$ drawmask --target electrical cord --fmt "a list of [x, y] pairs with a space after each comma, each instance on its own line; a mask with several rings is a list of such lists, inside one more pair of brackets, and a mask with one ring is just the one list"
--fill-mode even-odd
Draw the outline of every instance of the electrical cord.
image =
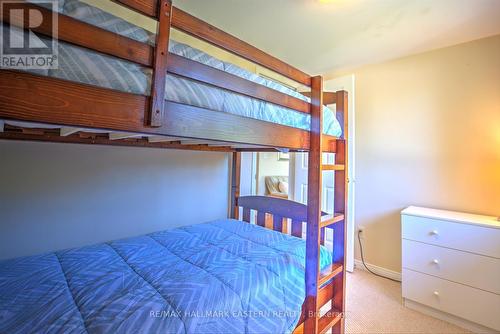
[[363, 246], [362, 244], [360, 235], [362, 231], [360, 230], [358, 230], [358, 240], [360, 247], [360, 254], [362, 263], [366, 270], [372, 274], [376, 276], [380, 277], [396, 282], [400, 283], [400, 281], [395, 279], [378, 274], [369, 269], [365, 262], [364, 257], [363, 250]]

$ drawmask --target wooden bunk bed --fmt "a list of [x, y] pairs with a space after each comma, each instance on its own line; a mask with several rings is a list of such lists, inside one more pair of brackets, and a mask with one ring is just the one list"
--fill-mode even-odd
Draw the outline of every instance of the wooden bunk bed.
[[[302, 222], [306, 222], [306, 298], [303, 304], [301, 319], [295, 333], [323, 333], [332, 328], [334, 333], [344, 333], [345, 291], [345, 228], [347, 208], [347, 97], [346, 91], [324, 92], [322, 76], [311, 76], [279, 60], [219, 29], [173, 6], [169, 0], [116, 0], [114, 2], [159, 21], [155, 47], [108, 31], [61, 14], [58, 15], [59, 40], [142, 65], [153, 70], [152, 87], [150, 96], [129, 93], [12, 70], [0, 69], [0, 139], [57, 142], [232, 152], [231, 217], [239, 219], [240, 206], [243, 210], [242, 220], [249, 222], [251, 209], [256, 211], [256, 224], [264, 226], [267, 214], [273, 216], [273, 230], [286, 233], [290, 224], [291, 235], [302, 237]], [[308, 206], [286, 200], [255, 196], [239, 196], [241, 152], [275, 151], [282, 148], [291, 152], [308, 151]], [[311, 123], [309, 131], [165, 100], [165, 78], [169, 73], [288, 108], [311, 116]], [[169, 36], [172, 27], [255, 63], [310, 88], [310, 103], [234, 75], [168, 52]], [[334, 205], [335, 214], [327, 215], [321, 212], [321, 191], [323, 171], [334, 171], [335, 188]], [[336, 104], [336, 113], [343, 126], [343, 138], [338, 138], [323, 134], [323, 104]], [[333, 264], [321, 272], [319, 262], [320, 246], [324, 244], [326, 228], [333, 229]], [[321, 155], [325, 152], [335, 153], [335, 165], [323, 164]], [[11, 25], [21, 25], [19, 20], [4, 13], [2, 21]], [[57, 124], [56, 128], [30, 127], [24, 125], [30, 123]], [[22, 4], [24, 9], [34, 8], [48, 15], [48, 10], [27, 2]], [[50, 36], [52, 31], [43, 24], [34, 31]], [[328, 312], [320, 314], [319, 310], [327, 304], [331, 306]]]

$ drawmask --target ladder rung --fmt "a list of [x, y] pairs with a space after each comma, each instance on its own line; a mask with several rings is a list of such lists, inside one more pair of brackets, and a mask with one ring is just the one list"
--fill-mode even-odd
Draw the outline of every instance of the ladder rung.
[[322, 165], [322, 170], [325, 171], [341, 171], [345, 170], [345, 165], [341, 164], [337, 164], [331, 165], [332, 164], [328, 164], [326, 165]]
[[336, 213], [332, 214], [322, 216], [320, 224], [320, 228], [326, 227], [333, 224], [338, 222], [344, 220], [344, 214]]
[[343, 264], [333, 263], [321, 271], [319, 277], [319, 281], [318, 286], [321, 287], [322, 285], [330, 280], [337, 275], [343, 272]]
[[342, 319], [342, 313], [337, 310], [334, 308], [332, 308], [324, 315], [319, 319], [318, 324], [319, 333], [321, 334], [325, 333], [332, 327]]
[[304, 334], [304, 322], [300, 323], [299, 323], [292, 333], [295, 334]]
[[[335, 309], [332, 308], [319, 319], [318, 324], [318, 329], [319, 333], [324, 334], [339, 321], [342, 319], [342, 314]], [[293, 332], [293, 334], [304, 334], [304, 327], [305, 323], [303, 322], [297, 326]]]

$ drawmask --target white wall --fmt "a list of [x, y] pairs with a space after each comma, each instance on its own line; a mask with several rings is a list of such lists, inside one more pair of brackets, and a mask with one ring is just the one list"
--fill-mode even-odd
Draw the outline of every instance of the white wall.
[[198, 223], [214, 219], [227, 217], [228, 201], [229, 163], [227, 153], [202, 152], [65, 144], [17, 142], [0, 141], [0, 259], [15, 257], [138, 235], [182, 225]]
[[491, 215], [500, 216], [500, 35], [400, 59], [380, 64], [367, 66], [354, 71], [356, 78], [356, 196], [355, 200], [356, 224], [364, 226], [364, 251], [367, 262], [395, 271], [401, 271], [401, 244], [400, 211], [407, 206], [413, 205]]
[[254, 170], [256, 166], [256, 162], [254, 160], [254, 155], [257, 156], [257, 153], [247, 152], [241, 152], [241, 162], [240, 185], [240, 196], [255, 195], [256, 185], [255, 186], [256, 179], [255, 181], [256, 174], [255, 176], [256, 171]]

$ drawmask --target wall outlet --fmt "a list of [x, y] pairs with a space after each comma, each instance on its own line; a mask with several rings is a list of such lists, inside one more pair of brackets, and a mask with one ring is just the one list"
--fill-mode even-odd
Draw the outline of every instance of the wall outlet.
[[358, 229], [359, 233], [363, 234], [365, 230], [365, 228], [362, 224], [361, 226], [358, 226]]

